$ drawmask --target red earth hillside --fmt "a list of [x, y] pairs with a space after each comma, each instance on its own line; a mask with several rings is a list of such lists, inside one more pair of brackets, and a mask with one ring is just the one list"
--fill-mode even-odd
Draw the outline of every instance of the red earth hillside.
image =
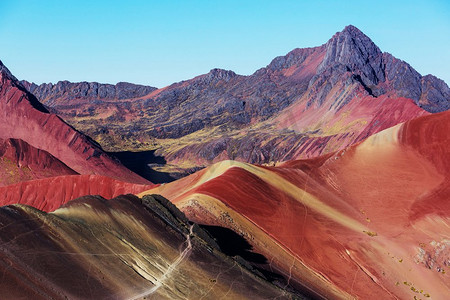
[[[145, 184], [149, 182], [127, 169], [116, 160], [109, 156], [86, 136], [77, 131], [60, 119], [57, 115], [49, 113], [35, 97], [26, 91], [23, 87], [0, 61], [0, 139], [14, 139], [23, 141], [35, 148], [47, 152], [74, 171], [80, 174], [99, 174], [126, 181]], [[40, 165], [36, 161], [35, 166]]]
[[12, 139], [0, 140], [0, 186], [16, 183], [16, 182], [43, 178], [62, 175], [72, 175], [78, 174], [52, 155], [45, 151], [36, 148], [21, 140]]
[[74, 175], [72, 176], [62, 176], [22, 182], [8, 186], [0, 187], [0, 206], [15, 204], [20, 204], [29, 205], [41, 210], [49, 212], [53, 211], [69, 201], [83, 196], [92, 195], [99, 195], [108, 199], [125, 194], [136, 194], [154, 187], [151, 185], [135, 184], [119, 181], [108, 177], [96, 175]]
[[415, 119], [380, 132], [356, 145], [315, 159], [292, 161], [278, 167], [264, 167], [232, 161], [224, 161], [185, 178], [147, 191], [142, 194], [160, 194], [168, 198], [192, 220], [204, 224], [228, 227], [243, 235], [268, 261], [266, 268], [281, 273], [291, 285], [321, 298], [334, 299], [388, 299], [392, 298], [405, 299], [447, 299], [450, 286], [448, 258], [450, 254], [450, 201], [450, 111]]

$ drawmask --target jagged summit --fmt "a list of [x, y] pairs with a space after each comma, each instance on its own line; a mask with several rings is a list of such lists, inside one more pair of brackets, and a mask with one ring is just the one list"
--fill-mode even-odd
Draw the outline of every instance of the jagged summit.
[[372, 44], [377, 48], [373, 41], [359, 29], [356, 27], [352, 25], [348, 25], [341, 31], [337, 32], [332, 36], [328, 42], [328, 43], [333, 40], [336, 39], [341, 38], [346, 38], [353, 39], [353, 42], [358, 43], [369, 45]]
[[209, 73], [206, 74], [209, 79], [223, 80], [227, 81], [234, 77], [238, 76], [237, 75], [234, 71], [217, 68], [213, 68], [215, 69], [211, 69]]
[[11, 80], [16, 81], [17, 81], [17, 77], [16, 79], [9, 70], [3, 63], [0, 59], [0, 72], [2, 75], [3, 77], [3, 74], [7, 74], [5, 75], [11, 79]]
[[337, 64], [343, 65], [350, 71], [360, 76], [365, 85], [376, 85], [381, 81], [385, 81], [385, 75], [382, 69], [382, 51], [376, 46], [374, 42], [361, 31], [353, 25], [349, 25], [340, 32], [336, 33], [326, 44], [326, 54], [321, 64], [318, 69], [319, 73], [324, 70]]
[[197, 76], [192, 79], [187, 81], [183, 81], [179, 83], [176, 83], [172, 86], [176, 86], [178, 84], [186, 84], [186, 83], [191, 81], [197, 83], [195, 84], [207, 85], [221, 81], [226, 82], [227, 82], [236, 77], [240, 76], [233, 71], [217, 68], [212, 68], [208, 73]]
[[360, 29], [355, 26], [351, 24], [348, 25], [340, 32], [335, 33], [338, 34], [350, 34], [355, 36], [360, 35], [366, 36]]

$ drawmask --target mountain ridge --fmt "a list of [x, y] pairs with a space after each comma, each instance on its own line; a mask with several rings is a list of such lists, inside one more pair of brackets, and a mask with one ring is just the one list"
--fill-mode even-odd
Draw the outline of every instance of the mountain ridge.
[[[239, 75], [232, 71], [213, 69], [208, 73], [155, 90], [143, 97], [114, 101], [82, 98], [68, 101], [61, 98], [50, 109], [60, 115], [66, 121], [98, 142], [108, 151], [126, 151], [156, 150], [156, 154], [166, 158], [168, 164], [186, 165], [186, 169], [200, 165], [204, 166], [221, 159], [234, 159], [255, 163], [273, 163], [298, 158], [305, 158], [343, 148], [385, 128], [424, 114], [448, 110], [450, 106], [450, 90], [446, 83], [433, 76], [422, 76], [408, 64], [379, 49], [371, 39], [354, 26], [347, 26], [320, 46], [293, 50], [283, 56], [276, 57], [266, 66], [247, 76]], [[264, 149], [264, 140], [272, 143], [271, 149]], [[316, 145], [310, 149], [309, 144]]]
[[[428, 82], [439, 81], [440, 89], [445, 90], [444, 93], [447, 98], [450, 94], [447, 83], [431, 74], [422, 76], [408, 64], [386, 52], [382, 52], [376, 44], [358, 28], [352, 25], [348, 25], [341, 31], [336, 33], [325, 43], [319, 46], [307, 48], [297, 48], [284, 55], [276, 57], [265, 67], [259, 69], [250, 75], [240, 75], [231, 70], [215, 68], [205, 74], [199, 75], [189, 80], [184, 80], [159, 89], [154, 87], [121, 82], [114, 85], [95, 82], [81, 82], [59, 81], [55, 84], [51, 83], [45, 83], [38, 85], [24, 80], [20, 81], [29, 91], [36, 94], [40, 100], [46, 102], [49, 96], [53, 98], [61, 98], [59, 93], [69, 91], [73, 89], [78, 89], [80, 85], [85, 85], [84, 92], [79, 95], [74, 94], [72, 98], [83, 97], [88, 98], [93, 95], [86, 92], [86, 88], [97, 89], [92, 85], [120, 89], [120, 85], [129, 85], [130, 93], [123, 93], [117, 98], [120, 100], [144, 97], [157, 90], [162, 90], [175, 85], [184, 83], [197, 78], [209, 78], [205, 81], [210, 84], [210, 80], [228, 80], [234, 77], [246, 78], [261, 74], [263, 70], [277, 70], [289, 68], [294, 64], [301, 64], [310, 53], [324, 48], [326, 52], [324, 59], [320, 64], [317, 70], [318, 74], [335, 64], [342, 64], [349, 68], [347, 71], [353, 72], [360, 76], [365, 86], [375, 86], [389, 78], [389, 82], [394, 79], [399, 80], [397, 72], [403, 68], [408, 69], [401, 75], [416, 77], [412, 80], [423, 79]], [[395, 90], [399, 89], [400, 97], [406, 97], [415, 100], [418, 105], [420, 99], [427, 96], [420, 92], [423, 87], [411, 93], [406, 94], [400, 83], [394, 83], [392, 87]], [[448, 104], [441, 108], [424, 105], [424, 109], [435, 112], [449, 109]], [[374, 93], [375, 96], [386, 92], [381, 89]], [[105, 93], [97, 98], [112, 98], [110, 94], [105, 97]], [[436, 99], [432, 98], [427, 101], [440, 102]]]
[[[229, 256], [221, 250], [206, 230], [191, 222], [174, 206], [166, 199], [158, 195], [146, 196], [141, 199], [133, 195], [122, 195], [109, 200], [98, 196], [87, 196], [78, 198], [49, 213], [24, 205], [13, 205], [0, 207], [0, 222], [7, 225], [0, 228], [2, 245], [0, 256], [8, 264], [0, 263], [0, 270], [3, 275], [0, 285], [1, 294], [12, 299], [24, 298], [31, 299], [142, 299], [155, 297], [161, 299], [179, 299], [207, 297], [213, 299], [230, 297], [234, 299], [268, 298], [295, 299], [308, 299], [300, 294], [275, 285], [242, 258]], [[30, 249], [40, 257], [30, 255]]]
[[[44, 151], [63, 163], [67, 167], [79, 174], [95, 174], [106, 175], [118, 179], [135, 181], [139, 183], [150, 183], [124, 167], [114, 158], [108, 155], [91, 139], [63, 121], [59, 116], [51, 113], [30, 93], [17, 80], [5, 66], [0, 64], [0, 139], [6, 140], [11, 139], [24, 141], [33, 148]], [[61, 175], [68, 173], [64, 171]]]

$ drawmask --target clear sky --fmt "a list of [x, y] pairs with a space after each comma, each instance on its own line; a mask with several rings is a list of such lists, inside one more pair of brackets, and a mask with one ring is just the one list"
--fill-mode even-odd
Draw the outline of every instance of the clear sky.
[[16, 77], [38, 83], [62, 80], [113, 83], [124, 81], [161, 87], [205, 73], [215, 67], [233, 70], [239, 74], [247, 75], [268, 64], [274, 57], [285, 54], [295, 48], [318, 46], [326, 42], [335, 32], [340, 31], [348, 24], [355, 25], [373, 40], [381, 49], [409, 63], [423, 75], [431, 73], [450, 83], [450, 0], [406, 1], [322, 1], [318, 0], [226, 1], [167, 1], [83, 1], [45, 1], [0, 0], [0, 58]]

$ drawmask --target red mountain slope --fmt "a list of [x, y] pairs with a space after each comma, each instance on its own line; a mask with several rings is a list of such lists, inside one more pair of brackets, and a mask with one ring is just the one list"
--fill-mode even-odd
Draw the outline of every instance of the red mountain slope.
[[77, 173], [68, 167], [49, 153], [45, 151], [37, 149], [22, 140], [10, 139], [4, 140], [0, 139], [0, 186], [16, 183], [16, 182], [62, 175], [73, 175]]
[[292, 161], [278, 167], [263, 167], [231, 161], [224, 161], [178, 181], [160, 186], [144, 193], [158, 193], [168, 198], [191, 219], [197, 222], [228, 227], [243, 235], [257, 250], [270, 260], [266, 268], [282, 273], [292, 286], [311, 291], [319, 297], [335, 299], [387, 299], [391, 298], [408, 299], [418, 298], [447, 299], [450, 286], [448, 268], [450, 224], [450, 134], [450, 111], [412, 120], [381, 132], [356, 145], [335, 153], [309, 160]]
[[103, 152], [101, 148], [97, 146], [85, 136], [68, 125], [57, 116], [46, 111], [36, 98], [27, 92], [0, 61], [0, 139], [14, 139], [21, 140], [35, 148], [46, 151], [77, 173], [84, 174], [99, 174], [122, 180], [138, 183], [147, 183], [149, 182], [129, 170]]
[[125, 194], [136, 194], [153, 187], [152, 185], [136, 184], [119, 181], [108, 177], [96, 175], [77, 175], [73, 176], [61, 176], [22, 182], [8, 186], [0, 187], [0, 206], [18, 203], [32, 206], [38, 209], [50, 212], [58, 208], [69, 201], [82, 196], [93, 195], [99, 195], [108, 199]]

